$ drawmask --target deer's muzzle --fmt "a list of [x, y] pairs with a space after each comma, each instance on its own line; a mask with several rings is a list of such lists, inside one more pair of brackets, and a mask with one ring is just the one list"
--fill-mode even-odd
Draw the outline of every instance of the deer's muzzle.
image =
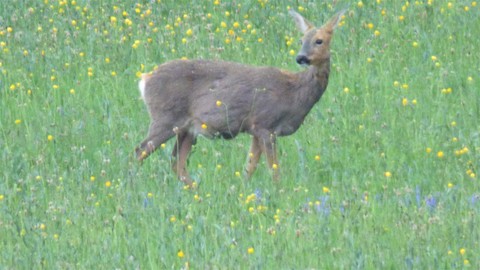
[[302, 55], [298, 55], [296, 58], [296, 62], [301, 65], [310, 65], [310, 60], [306, 57], [308, 56]]

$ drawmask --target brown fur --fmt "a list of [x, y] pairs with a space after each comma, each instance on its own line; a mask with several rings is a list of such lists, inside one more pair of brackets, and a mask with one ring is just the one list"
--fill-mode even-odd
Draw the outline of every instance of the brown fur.
[[[337, 15], [321, 28], [316, 29], [296, 12], [291, 12], [300, 30], [304, 32], [302, 49], [297, 57], [297, 62], [310, 65], [308, 69], [299, 73], [292, 73], [271, 67], [256, 67], [230, 62], [203, 60], [175, 60], [162, 64], [151, 74], [142, 76], [143, 97], [151, 118], [149, 134], [136, 150], [137, 158], [142, 161], [159, 146], [175, 135], [177, 140], [172, 153], [174, 170], [185, 184], [191, 185], [192, 181], [186, 169], [186, 161], [196, 137], [200, 134], [208, 138], [219, 137], [230, 139], [243, 132], [251, 134], [253, 138], [246, 170], [248, 176], [252, 176], [262, 152], [266, 155], [269, 167], [274, 170], [274, 178], [278, 178], [278, 164], [276, 154], [276, 137], [290, 135], [298, 129], [313, 106], [321, 97], [327, 86], [330, 67], [330, 58], [329, 45], [333, 30], [337, 24], [341, 15]], [[314, 43], [319, 39], [323, 39], [321, 45]]]

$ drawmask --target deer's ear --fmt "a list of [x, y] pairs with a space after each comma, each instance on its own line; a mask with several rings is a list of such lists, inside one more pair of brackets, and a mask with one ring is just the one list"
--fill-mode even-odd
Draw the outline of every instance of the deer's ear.
[[300, 31], [303, 33], [312, 28], [314, 28], [314, 25], [304, 18], [298, 13], [291, 9], [290, 8], [289, 13], [293, 18], [299, 31]]
[[346, 11], [347, 10], [343, 10], [341, 11], [335, 15], [326, 23], [324, 27], [328, 30], [332, 32], [338, 25], [343, 15]]

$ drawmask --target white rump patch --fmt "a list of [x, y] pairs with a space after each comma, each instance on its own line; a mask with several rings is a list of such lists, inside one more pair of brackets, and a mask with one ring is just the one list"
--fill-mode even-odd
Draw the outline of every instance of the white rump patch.
[[146, 78], [143, 73], [142, 76], [142, 78], [139, 82], [139, 89], [141, 96], [145, 103], [145, 92], [146, 82]]

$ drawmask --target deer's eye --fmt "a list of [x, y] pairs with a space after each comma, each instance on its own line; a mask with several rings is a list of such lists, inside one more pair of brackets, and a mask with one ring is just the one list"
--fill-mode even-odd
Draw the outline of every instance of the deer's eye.
[[324, 42], [323, 41], [322, 39], [317, 39], [315, 42], [315, 44], [320, 45]]

